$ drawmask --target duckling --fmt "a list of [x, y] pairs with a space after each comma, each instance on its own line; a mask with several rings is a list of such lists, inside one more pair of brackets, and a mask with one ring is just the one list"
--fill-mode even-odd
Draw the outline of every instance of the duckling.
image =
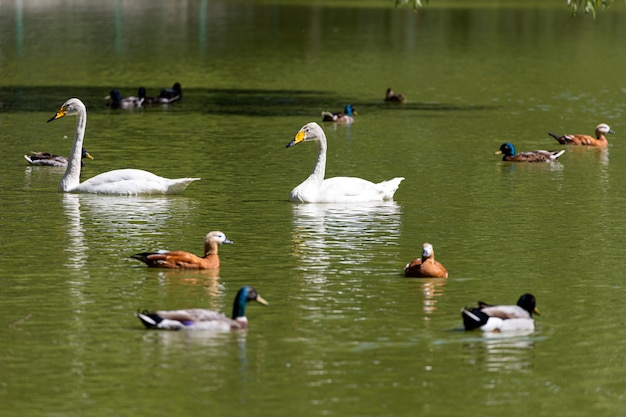
[[180, 83], [176, 82], [173, 86], [172, 88], [167, 88], [160, 91], [159, 97], [162, 98], [169, 100], [168, 104], [169, 103], [182, 99], [182, 88]]
[[220, 267], [220, 260], [218, 254], [218, 246], [222, 244], [233, 244], [233, 242], [227, 239], [224, 233], [219, 231], [212, 231], [205, 236], [204, 245], [204, 257], [200, 257], [185, 251], [169, 251], [149, 252], [139, 253], [131, 256], [131, 258], [139, 260], [145, 263], [150, 267], [155, 267], [175, 269], [216, 269]]
[[405, 277], [415, 277], [448, 278], [448, 273], [445, 267], [440, 263], [435, 260], [433, 246], [429, 243], [424, 243], [422, 247], [422, 256], [412, 261], [406, 265], [404, 271], [405, 273]]
[[536, 307], [536, 298], [531, 294], [525, 292], [518, 300], [516, 305], [492, 305], [479, 301], [478, 306], [470, 308], [466, 307], [461, 310], [465, 330], [472, 330], [478, 328], [486, 332], [518, 331], [529, 330], [534, 330], [534, 321], [531, 314], [541, 315], [539, 311]]
[[400, 93], [396, 94], [391, 88], [388, 88], [386, 93], [385, 102], [405, 103], [406, 99], [405, 95], [404, 95]]
[[502, 161], [517, 162], [555, 162], [566, 150], [556, 151], [537, 150], [522, 152], [517, 155], [512, 143], [504, 143], [495, 154], [504, 154]]
[[[41, 152], [31, 151], [29, 155], [24, 155], [24, 157], [31, 165], [46, 166], [63, 167], [67, 167], [68, 163], [68, 159], [64, 156], [60, 156], [53, 154], [45, 152]], [[85, 158], [93, 160], [95, 158], [87, 152], [83, 147], [82, 149], [81, 166], [85, 166], [83, 161]]]
[[357, 114], [354, 108], [351, 104], [347, 104], [343, 112], [339, 112], [335, 113], [324, 111], [322, 113], [322, 120], [327, 121], [346, 124], [354, 123], [354, 116]]
[[141, 321], [147, 329], [179, 330], [183, 329], [194, 330], [207, 330], [226, 331], [243, 329], [247, 329], [248, 325], [248, 320], [245, 314], [246, 305], [250, 301], [255, 301], [263, 305], [270, 305], [258, 293], [253, 287], [245, 286], [238, 291], [234, 301], [232, 316], [229, 318], [223, 314], [216, 311], [196, 308], [181, 310], [157, 311], [151, 312], [147, 311], [137, 312], [136, 315]]
[[112, 100], [109, 102], [107, 102], [107, 106], [113, 109], [130, 109], [137, 108], [141, 107], [143, 103], [143, 99], [141, 97], [131, 96], [122, 98], [120, 92], [117, 90], [111, 90], [109, 94], [105, 99]]
[[616, 134], [607, 124], [601, 123], [595, 128], [595, 138], [591, 136], [582, 134], [568, 135], [562, 135], [560, 136], [549, 131], [548, 134], [557, 140], [561, 144], [569, 145], [590, 146], [602, 148], [606, 148], [608, 146], [608, 142], [605, 136], [607, 134]]

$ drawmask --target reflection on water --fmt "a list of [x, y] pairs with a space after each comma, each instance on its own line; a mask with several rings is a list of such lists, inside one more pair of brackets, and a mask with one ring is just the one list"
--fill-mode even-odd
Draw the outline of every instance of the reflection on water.
[[473, 339], [472, 341], [465, 344], [464, 349], [469, 352], [467, 360], [473, 364], [481, 364], [487, 372], [499, 372], [503, 371], [514, 372], [531, 371], [534, 362], [533, 351], [535, 346], [534, 340], [531, 336], [534, 331], [524, 331], [522, 332], [507, 332], [503, 333], [487, 332], [481, 332], [482, 340]]
[[437, 308], [438, 297], [444, 296], [444, 287], [448, 280], [444, 278], [417, 278], [419, 281], [420, 287], [423, 297], [423, 302], [424, 320], [428, 320], [430, 314], [434, 313]]
[[[219, 269], [196, 270], [158, 269], [158, 282], [164, 286], [168, 286], [174, 281], [177, 286], [182, 285], [192, 286], [203, 289], [206, 296], [208, 296], [209, 304], [199, 308], [206, 308], [214, 310], [218, 310], [220, 305], [222, 305], [225, 294], [225, 288], [220, 284]], [[192, 306], [182, 307], [180, 308], [187, 308]]]
[[345, 264], [350, 264], [350, 272], [361, 270], [366, 273], [362, 265], [366, 262], [373, 260], [378, 255], [377, 248], [386, 245], [396, 245], [400, 228], [400, 208], [395, 201], [378, 203], [364, 204], [293, 204], [294, 224], [292, 235], [293, 253], [298, 259], [298, 267], [314, 275], [316, 280], [325, 281], [325, 272], [336, 269], [340, 273], [345, 270]]

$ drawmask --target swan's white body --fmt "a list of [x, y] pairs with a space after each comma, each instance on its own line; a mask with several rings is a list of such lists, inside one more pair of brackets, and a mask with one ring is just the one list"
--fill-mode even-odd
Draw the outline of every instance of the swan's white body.
[[146, 171], [134, 169], [123, 169], [105, 172], [80, 183], [81, 159], [81, 152], [86, 124], [86, 109], [83, 103], [77, 98], [71, 98], [64, 103], [59, 111], [50, 121], [69, 115], [77, 115], [77, 122], [73, 145], [68, 161], [67, 169], [59, 185], [59, 191], [65, 192], [126, 195], [153, 194], [181, 194], [190, 183], [201, 178], [188, 178], [170, 179], [161, 177]]
[[318, 157], [313, 171], [307, 179], [291, 191], [290, 200], [294, 202], [305, 203], [352, 203], [378, 201], [391, 200], [399, 185], [404, 178], [400, 177], [378, 183], [374, 183], [357, 177], [336, 177], [324, 179], [325, 173], [327, 141], [322, 129], [316, 122], [311, 122], [301, 128], [294, 139], [286, 147], [293, 146], [304, 141], [314, 141], [318, 143]]

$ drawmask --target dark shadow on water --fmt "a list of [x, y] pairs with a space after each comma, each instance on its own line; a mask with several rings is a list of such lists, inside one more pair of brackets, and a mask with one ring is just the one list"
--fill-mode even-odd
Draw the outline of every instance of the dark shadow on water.
[[[185, 89], [183, 84], [183, 100], [166, 106], [160, 105], [145, 107], [143, 111], [159, 110], [194, 112], [208, 114], [240, 115], [265, 117], [282, 116], [293, 116], [318, 114], [322, 111], [341, 111], [346, 104], [351, 103], [362, 115], [387, 111], [425, 111], [429, 112], [466, 111], [478, 111], [492, 108], [488, 106], [427, 102], [411, 102], [403, 104], [388, 104], [383, 101], [363, 102], [354, 97], [340, 97], [329, 91], [276, 89], [219, 89], [201, 88]], [[137, 94], [137, 87], [113, 86], [109, 87], [59, 86], [35, 87], [31, 86], [16, 86], [4, 87], [0, 86], [0, 113], [23, 112], [56, 112], [63, 102], [71, 97], [78, 97], [85, 103], [90, 113], [125, 112], [129, 110], [113, 110], [107, 107], [105, 98], [111, 89], [118, 89], [124, 97]], [[147, 86], [148, 95], [158, 95], [160, 88]]]

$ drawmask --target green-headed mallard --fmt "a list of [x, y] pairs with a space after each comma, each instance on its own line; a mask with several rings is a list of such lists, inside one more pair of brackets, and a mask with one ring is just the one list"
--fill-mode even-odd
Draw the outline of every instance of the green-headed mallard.
[[510, 162], [554, 162], [565, 152], [564, 150], [556, 151], [537, 150], [518, 153], [517, 154], [514, 145], [508, 142], [501, 145], [499, 151], [496, 151], [495, 154], [503, 154], [502, 160]]
[[[45, 152], [41, 152], [31, 151], [29, 155], [24, 155], [24, 157], [31, 165], [46, 166], [63, 167], [67, 167], [68, 163], [68, 159], [66, 157], [53, 154]], [[85, 158], [93, 160], [93, 156], [88, 153], [83, 147], [82, 149], [81, 166], [85, 166], [83, 161]]]
[[181, 100], [183, 95], [182, 88], [180, 83], [176, 82], [171, 88], [162, 89], [159, 95], [160, 98], [169, 100], [168, 103], [175, 101]]
[[250, 301], [255, 301], [264, 305], [269, 305], [257, 292], [253, 287], [245, 286], [238, 291], [234, 301], [232, 316], [229, 318], [223, 314], [215, 311], [197, 308], [180, 310], [156, 311], [151, 312], [145, 311], [135, 313], [147, 329], [178, 330], [186, 329], [191, 330], [208, 330], [225, 331], [243, 329], [248, 328], [248, 320], [245, 314], [246, 305]]
[[59, 191], [66, 192], [127, 195], [162, 194], [181, 194], [191, 182], [201, 179], [199, 178], [186, 178], [170, 179], [161, 177], [147, 171], [132, 169], [121, 169], [102, 173], [81, 183], [80, 174], [81, 151], [85, 132], [87, 115], [85, 105], [78, 98], [71, 98], [64, 103], [56, 114], [48, 122], [70, 115], [77, 116], [77, 120], [73, 145], [68, 161], [68, 165], [64, 175], [59, 185]]
[[520, 331], [534, 330], [534, 321], [532, 317], [533, 313], [539, 315], [539, 311], [536, 307], [536, 302], [535, 298], [532, 294], [526, 293], [519, 298], [516, 305], [492, 305], [479, 301], [478, 306], [470, 308], [466, 307], [461, 310], [464, 326], [466, 330], [480, 329], [487, 332]]
[[107, 104], [107, 106], [113, 109], [132, 109], [142, 107], [143, 103], [143, 99], [137, 96], [121, 97], [119, 90], [111, 90], [109, 94], [105, 99], [111, 100]]
[[548, 134], [557, 140], [561, 144], [569, 145], [590, 146], [602, 148], [606, 148], [608, 146], [608, 142], [605, 136], [607, 134], [616, 134], [606, 123], [598, 124], [595, 130], [595, 138], [588, 135], [578, 134], [558, 135], [548, 131]]
[[316, 122], [310, 122], [302, 127], [291, 142], [285, 146], [290, 147], [306, 141], [315, 141], [318, 145], [318, 155], [316, 164], [313, 171], [307, 179], [291, 191], [290, 200], [294, 202], [307, 203], [350, 203], [376, 201], [391, 200], [400, 183], [405, 178], [399, 177], [379, 183], [375, 183], [356, 177], [337, 177], [325, 179], [326, 154], [327, 142], [323, 129]]
[[412, 261], [406, 265], [404, 270], [405, 274], [405, 277], [444, 278], [448, 278], [448, 273], [445, 267], [435, 259], [433, 246], [429, 243], [424, 243], [422, 246], [422, 256]]
[[211, 231], [205, 236], [204, 245], [204, 256], [200, 257], [192, 253], [184, 251], [164, 251], [139, 253], [131, 256], [131, 258], [137, 259], [152, 267], [176, 269], [216, 269], [220, 267], [220, 261], [218, 253], [218, 247], [222, 244], [233, 244], [233, 242], [227, 239], [224, 233], [219, 231]]
[[354, 108], [351, 104], [347, 104], [345, 107], [343, 112], [339, 112], [335, 113], [324, 111], [322, 113], [322, 120], [327, 121], [346, 124], [354, 123], [354, 116], [357, 114]]

